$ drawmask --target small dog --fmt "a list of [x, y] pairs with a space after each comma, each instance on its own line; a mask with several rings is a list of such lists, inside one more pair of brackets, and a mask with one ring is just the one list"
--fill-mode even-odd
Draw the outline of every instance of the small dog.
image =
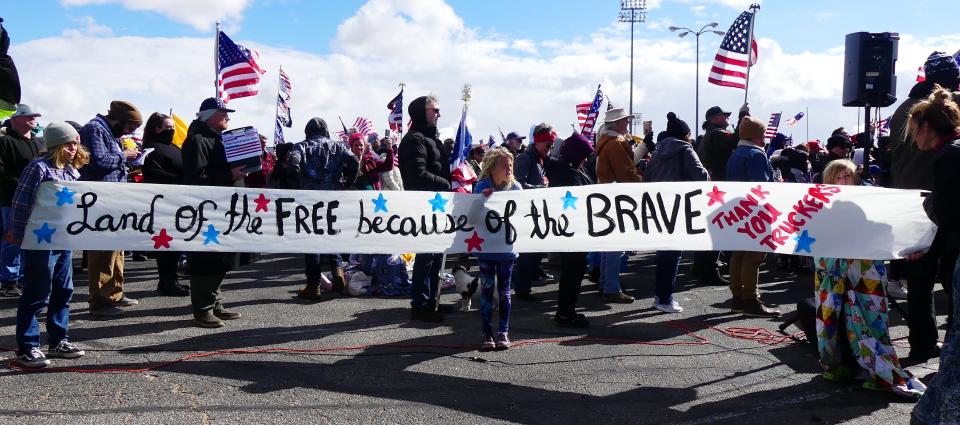
[[474, 277], [469, 274], [464, 266], [458, 265], [453, 268], [454, 279], [457, 290], [461, 295], [461, 311], [466, 312], [471, 310], [472, 298], [479, 286], [479, 277]]

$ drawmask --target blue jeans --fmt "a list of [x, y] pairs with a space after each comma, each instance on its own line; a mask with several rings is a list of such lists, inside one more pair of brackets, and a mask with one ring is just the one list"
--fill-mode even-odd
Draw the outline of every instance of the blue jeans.
[[655, 257], [656, 270], [655, 281], [656, 287], [655, 291], [656, 295], [656, 302], [660, 304], [669, 304], [672, 300], [672, 296], [674, 292], [677, 274], [682, 251], [657, 251]]
[[480, 311], [483, 337], [492, 336], [492, 322], [493, 296], [495, 289], [499, 296], [499, 320], [498, 333], [508, 333], [511, 307], [510, 289], [514, 263], [512, 260], [497, 261], [477, 260], [480, 271], [481, 290], [480, 297]]
[[440, 283], [439, 278], [443, 260], [443, 254], [424, 253], [416, 255], [414, 262], [412, 278], [411, 304], [414, 309], [434, 310], [437, 306], [439, 297]]
[[18, 245], [7, 242], [3, 236], [12, 229], [12, 207], [0, 207], [0, 239], [0, 284], [7, 285], [14, 283], [20, 283], [22, 277], [21, 264], [21, 251]]
[[45, 250], [22, 250], [24, 277], [23, 293], [20, 298], [17, 314], [16, 337], [18, 347], [21, 351], [40, 346], [39, 324], [36, 317], [43, 308], [47, 307], [46, 325], [49, 345], [55, 346], [68, 337], [70, 303], [73, 294], [72, 267], [72, 252], [68, 250], [53, 251]]
[[[960, 406], [956, 402], [960, 396], [960, 320], [955, 319], [948, 330], [940, 358], [940, 369], [934, 376], [923, 396], [914, 407], [913, 416], [926, 424], [943, 423], [951, 422], [960, 416]], [[960, 258], [955, 265], [952, 281], [952, 299], [954, 311], [960, 311]]]
[[623, 252], [617, 251], [615, 252], [604, 252], [600, 253], [601, 260], [600, 269], [601, 273], [600, 280], [601, 292], [604, 294], [616, 294], [621, 291], [621, 287], [619, 277], [621, 272], [622, 264], [621, 259]]

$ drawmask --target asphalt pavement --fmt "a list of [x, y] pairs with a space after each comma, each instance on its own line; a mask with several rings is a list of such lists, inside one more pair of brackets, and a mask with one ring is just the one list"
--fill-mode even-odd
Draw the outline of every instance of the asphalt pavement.
[[[50, 369], [36, 374], [0, 368], [0, 424], [175, 424], [294, 423], [315, 424], [393, 423], [464, 424], [515, 423], [549, 424], [860, 423], [908, 424], [913, 402], [891, 395], [862, 389], [857, 383], [839, 384], [822, 380], [815, 350], [810, 344], [776, 337], [781, 319], [753, 319], [730, 313], [727, 287], [701, 286], [687, 275], [690, 259], [685, 255], [675, 297], [684, 308], [682, 314], [664, 314], [652, 308], [654, 266], [652, 252], [634, 255], [622, 283], [637, 300], [634, 304], [604, 304], [592, 283], [585, 279], [579, 305], [592, 322], [588, 330], [558, 328], [552, 320], [557, 294], [556, 281], [533, 287], [539, 302], [514, 300], [510, 335], [516, 346], [506, 351], [479, 352], [480, 322], [478, 311], [450, 313], [442, 325], [410, 322], [408, 298], [329, 296], [317, 303], [296, 299], [293, 292], [304, 280], [301, 257], [275, 254], [229, 274], [223, 288], [227, 306], [244, 314], [221, 329], [200, 329], [190, 323], [189, 297], [160, 297], [155, 292], [157, 277], [153, 260], [126, 263], [127, 295], [142, 301], [118, 319], [97, 319], [87, 313], [86, 273], [77, 273], [69, 339], [88, 350], [83, 359], [54, 360]], [[791, 315], [799, 298], [813, 296], [812, 275], [778, 271], [771, 261], [763, 270], [760, 282], [764, 300]], [[14, 348], [16, 299], [0, 299], [0, 348]], [[897, 312], [891, 315], [892, 333], [899, 355], [907, 357], [906, 324]], [[907, 368], [927, 382], [937, 368], [936, 359]], [[766, 331], [773, 335], [765, 342], [733, 336]], [[441, 296], [444, 304], [456, 304], [460, 295], [450, 291]], [[13, 352], [0, 353], [8, 364]]]

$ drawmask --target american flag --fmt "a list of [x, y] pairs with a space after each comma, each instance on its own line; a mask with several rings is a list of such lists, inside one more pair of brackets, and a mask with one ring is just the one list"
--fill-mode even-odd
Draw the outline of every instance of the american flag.
[[786, 122], [787, 126], [792, 127], [796, 125], [804, 116], [804, 112], [800, 112], [793, 117], [787, 120]]
[[892, 117], [889, 117], [885, 119], [882, 119], [876, 124], [879, 129], [879, 133], [881, 136], [885, 135], [889, 135], [890, 129], [890, 118]]
[[232, 99], [257, 95], [260, 75], [266, 73], [257, 63], [259, 53], [255, 50], [250, 50], [234, 43], [224, 32], [218, 32], [218, 64], [217, 71], [218, 95], [225, 103]]
[[580, 133], [582, 134], [590, 140], [594, 139], [593, 130], [595, 126], [601, 104], [603, 100], [604, 96], [599, 85], [593, 103], [580, 104], [577, 106], [578, 121], [582, 127]]
[[768, 123], [767, 128], [765, 135], [765, 138], [772, 139], [777, 133], [778, 128], [781, 120], [782, 112], [772, 113]]
[[467, 114], [467, 105], [464, 105], [461, 121], [458, 129], [455, 144], [450, 159], [451, 183], [451, 189], [456, 192], [465, 193], [472, 193], [472, 185], [478, 178], [472, 168], [467, 161], [472, 144], [472, 136], [468, 128], [466, 120]]
[[292, 121], [290, 108], [286, 100], [282, 96], [278, 96], [277, 103], [277, 122], [280, 123], [289, 128], [292, 126]]
[[388, 124], [391, 130], [398, 132], [402, 131], [402, 127], [403, 115], [402, 111], [403, 103], [403, 89], [397, 96], [388, 103], [387, 107], [391, 112], [388, 118]]
[[[756, 42], [750, 34], [752, 20], [755, 15], [751, 12], [743, 12], [734, 22], [724, 37], [715, 58], [713, 66], [708, 77], [708, 81], [716, 85], [739, 88], [746, 88], [748, 66], [751, 66], [757, 62], [758, 49]], [[747, 42], [749, 38], [751, 46], [751, 52], [748, 65], [747, 50]]]
[[490, 135], [487, 144], [487, 149], [492, 149], [496, 143], [493, 135]]
[[349, 130], [337, 132], [338, 137], [346, 141], [351, 133], [359, 133], [365, 137], [373, 130], [373, 124], [368, 120], [362, 117], [357, 117], [353, 126]]
[[925, 81], [925, 71], [924, 66], [921, 65], [918, 69], [918, 73], [916, 78], [916, 82], [921, 82]]
[[281, 144], [286, 143], [285, 140], [282, 128], [282, 124], [279, 115], [275, 122], [275, 132], [274, 136], [275, 146]]

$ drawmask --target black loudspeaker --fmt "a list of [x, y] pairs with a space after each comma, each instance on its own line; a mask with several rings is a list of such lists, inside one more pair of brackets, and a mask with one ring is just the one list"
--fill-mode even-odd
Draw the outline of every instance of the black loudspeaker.
[[896, 100], [896, 85], [895, 64], [897, 60], [899, 33], [878, 33], [859, 32], [846, 35], [843, 91], [842, 106], [861, 106], [884, 107], [893, 104]]

